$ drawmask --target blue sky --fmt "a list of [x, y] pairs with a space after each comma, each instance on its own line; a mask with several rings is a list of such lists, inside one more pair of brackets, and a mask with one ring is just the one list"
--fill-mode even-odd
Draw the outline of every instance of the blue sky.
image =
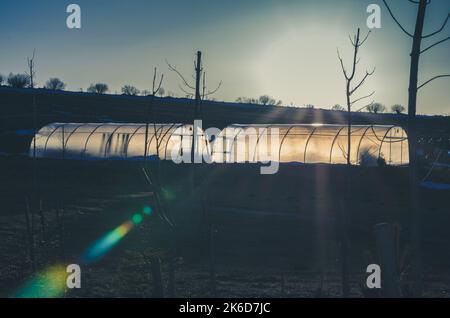
[[[226, 1], [208, 0], [131, 0], [127, 1], [111, 0], [1, 0], [0, 7], [0, 74], [25, 71], [27, 58], [36, 47], [37, 81], [41, 87], [49, 77], [59, 77], [67, 83], [70, 90], [86, 89], [90, 83], [104, 82], [109, 85], [112, 93], [119, 92], [122, 85], [131, 84], [142, 90], [150, 88], [153, 67], [158, 67], [165, 75], [164, 89], [180, 96], [185, 95], [178, 87], [179, 80], [165, 65], [166, 58], [190, 79], [195, 51], [202, 50], [209, 85], [213, 88], [221, 79], [224, 84], [215, 97], [219, 100], [233, 101], [240, 96], [254, 97], [267, 93], [289, 105], [313, 104], [321, 108], [329, 108], [336, 103], [345, 104], [344, 83], [336, 55], [336, 47], [340, 49], [345, 60], [350, 61], [350, 48], [348, 36], [359, 27], [366, 32], [367, 6], [372, 3], [382, 4], [380, 0], [230, 0]], [[361, 72], [373, 67], [377, 68], [375, 76], [368, 81], [362, 93], [377, 91], [374, 99], [389, 106], [396, 103], [407, 105], [407, 89], [411, 40], [398, 29], [382, 5], [382, 29], [374, 30], [361, 52]], [[420, 93], [417, 112], [429, 114], [450, 114], [450, 79], [441, 79], [425, 87]], [[421, 82], [437, 74], [450, 73], [450, 41], [423, 55], [421, 66]], [[427, 15], [426, 33], [440, 27], [450, 8], [450, 0], [433, 0]], [[412, 32], [417, 7], [406, 0], [390, 0], [391, 6], [405, 26]], [[82, 30], [70, 30], [66, 28], [66, 6], [71, 3], [80, 4], [82, 11]], [[450, 23], [444, 32], [437, 40], [450, 35]]]

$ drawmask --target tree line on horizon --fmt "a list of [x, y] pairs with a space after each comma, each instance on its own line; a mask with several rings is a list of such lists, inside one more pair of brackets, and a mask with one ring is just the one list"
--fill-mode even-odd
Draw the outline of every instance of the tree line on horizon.
[[[0, 86], [5, 85], [14, 88], [27, 88], [31, 87], [30, 82], [30, 76], [27, 74], [15, 74], [11, 73], [6, 77], [0, 74]], [[240, 97], [235, 100], [235, 102], [240, 103], [268, 106], [282, 106], [283, 102], [268, 95], [262, 95], [256, 98]], [[140, 95], [145, 96], [149, 96], [153, 93], [147, 90], [140, 90], [134, 86], [127, 84], [122, 87], [121, 91], [123, 95], [132, 96], [136, 96]], [[43, 88], [50, 90], [60, 91], [64, 91], [67, 85], [60, 79], [56, 77], [53, 77], [47, 80]], [[106, 94], [109, 90], [108, 84], [103, 83], [96, 83], [90, 85], [86, 90], [86, 92], [96, 94]], [[371, 113], [377, 114], [386, 112], [387, 108], [386, 106], [380, 103], [374, 103], [366, 108]], [[399, 104], [391, 105], [391, 112], [399, 115], [405, 112], [405, 107]], [[160, 88], [157, 95], [161, 97], [176, 97], [171, 91], [166, 94], [165, 88]], [[334, 111], [345, 111], [344, 107], [338, 104], [337, 104], [330, 108]], [[306, 104], [302, 108], [313, 109], [316, 107], [311, 104]]]

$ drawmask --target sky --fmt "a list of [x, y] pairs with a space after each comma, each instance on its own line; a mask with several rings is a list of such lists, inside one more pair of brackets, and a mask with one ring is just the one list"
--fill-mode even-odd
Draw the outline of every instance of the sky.
[[[348, 36], [360, 27], [363, 33], [367, 32], [367, 6], [373, 3], [381, 5], [381, 28], [372, 30], [370, 37], [360, 52], [359, 77], [376, 66], [375, 75], [368, 80], [361, 91], [361, 95], [375, 91], [374, 100], [389, 107], [394, 104], [407, 105], [407, 98], [411, 44], [411, 39], [403, 33], [391, 19], [381, 0], [130, 0], [0, 0], [0, 74], [18, 73], [26, 71], [26, 59], [36, 49], [36, 80], [40, 87], [51, 77], [58, 77], [67, 83], [67, 90], [85, 90], [91, 83], [102, 82], [109, 84], [111, 93], [120, 93], [123, 84], [133, 85], [142, 90], [150, 90], [154, 66], [165, 75], [163, 86], [165, 90], [179, 96], [185, 95], [179, 88], [180, 81], [176, 74], [168, 70], [166, 59], [188, 78], [192, 79], [195, 52], [201, 49], [208, 87], [213, 90], [221, 80], [223, 86], [214, 96], [217, 100], [232, 101], [241, 96], [254, 97], [266, 94], [282, 100], [285, 105], [301, 106], [312, 103], [317, 108], [330, 108], [336, 104], [345, 105], [345, 83], [336, 53], [338, 48], [347, 64], [351, 59], [351, 47]], [[419, 91], [418, 113], [450, 115], [450, 78], [442, 78], [431, 83]], [[438, 74], [450, 74], [450, 40], [422, 55], [420, 70], [420, 83]], [[429, 33], [439, 28], [450, 10], [450, 0], [432, 0], [426, 19], [425, 33]], [[413, 32], [417, 6], [406, 0], [389, 0], [392, 9], [406, 28]], [[81, 5], [82, 29], [68, 29], [66, 7], [72, 3]], [[450, 23], [438, 37], [426, 40], [424, 47], [450, 35]]]

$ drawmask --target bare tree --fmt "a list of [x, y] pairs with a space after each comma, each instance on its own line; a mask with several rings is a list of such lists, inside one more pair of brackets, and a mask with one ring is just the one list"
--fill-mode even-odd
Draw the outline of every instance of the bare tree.
[[45, 87], [46, 89], [53, 90], [64, 90], [66, 86], [66, 84], [58, 78], [51, 78], [46, 82]]
[[257, 100], [259, 104], [271, 106], [281, 106], [283, 101], [279, 100], [278, 101], [268, 95], [261, 95]]
[[417, 171], [417, 141], [416, 120], [417, 98], [418, 91], [433, 81], [445, 77], [450, 77], [450, 74], [444, 74], [435, 76], [419, 85], [418, 83], [419, 67], [420, 58], [422, 54], [443, 43], [450, 40], [449, 36], [435, 41], [422, 49], [422, 41], [428, 39], [432, 39], [443, 32], [447, 24], [450, 17], [450, 13], [448, 13], [440, 28], [428, 34], [424, 34], [424, 29], [427, 7], [431, 4], [431, 0], [410, 0], [408, 1], [417, 6], [417, 14], [414, 33], [410, 32], [400, 22], [394, 14], [386, 0], [382, 0], [388, 10], [390, 15], [398, 26], [408, 37], [412, 38], [412, 43], [410, 69], [408, 103], [408, 113], [409, 169], [410, 206], [412, 218], [412, 237], [414, 260], [413, 273], [414, 271], [415, 283], [414, 290], [415, 296], [420, 296], [423, 290], [422, 267], [421, 251], [420, 247], [421, 243], [421, 232], [420, 228], [421, 220], [421, 212], [419, 206], [418, 186], [419, 182]]
[[367, 110], [370, 112], [375, 114], [382, 113], [386, 110], [386, 108], [383, 104], [379, 103], [374, 103], [368, 106], [367, 105]]
[[140, 93], [139, 89], [131, 85], [126, 85], [122, 87], [121, 90], [124, 95], [135, 96], [139, 95]]
[[255, 104], [259, 104], [260, 102], [258, 98], [239, 97], [236, 100], [237, 103]]
[[268, 95], [263, 95], [257, 98], [238, 97], [235, 101], [238, 103], [254, 104], [268, 106], [280, 106], [284, 103], [280, 100], [277, 101], [277, 100]]
[[[360, 34], [360, 28], [358, 28], [357, 33], [353, 38], [353, 40], [350, 36], [350, 41], [353, 47], [353, 58], [352, 62], [351, 71], [347, 72], [346, 68], [338, 50], [337, 52], [341, 67], [345, 78], [346, 84], [346, 99], [348, 115], [348, 135], [347, 158], [347, 164], [351, 166], [351, 127], [352, 123], [351, 118], [352, 107], [357, 103], [373, 96], [375, 92], [365, 95], [361, 97], [354, 97], [355, 93], [363, 86], [368, 77], [372, 76], [376, 70], [370, 71], [366, 71], [362, 79], [357, 82], [356, 81], [356, 85], [352, 85], [356, 74], [356, 69], [359, 62], [359, 57], [358, 55], [360, 47], [364, 44], [370, 35], [370, 30], [367, 34], [362, 40]], [[364, 108], [368, 107], [371, 103], [364, 106]]]
[[399, 115], [401, 114], [406, 110], [405, 107], [399, 104], [396, 104], [392, 106], [391, 107], [392, 112], [397, 114]]
[[206, 74], [204, 71], [202, 63], [202, 54], [199, 50], [196, 56], [197, 58], [195, 63], [194, 61], [195, 78], [195, 84], [190, 83], [177, 69], [176, 67], [172, 65], [167, 61], [166, 62], [170, 70], [177, 74], [180, 79], [182, 83], [179, 87], [186, 95], [188, 98], [195, 97], [195, 107], [194, 116], [196, 119], [199, 115], [201, 101], [210, 96], [214, 95], [221, 87], [223, 81], [220, 81], [216, 88], [212, 90], [206, 90]]
[[28, 70], [29, 82], [29, 86], [30, 88], [34, 88], [35, 70], [35, 50], [33, 50], [33, 53], [31, 58], [27, 58]]
[[150, 97], [150, 102], [147, 113], [146, 125], [145, 136], [145, 143], [144, 158], [144, 162], [147, 158], [148, 146], [148, 137], [150, 117], [152, 117], [153, 122], [154, 126], [153, 125], [154, 130], [156, 145], [158, 159], [159, 157], [159, 140], [158, 133], [156, 130], [156, 123], [154, 109], [154, 98], [158, 93], [161, 89], [164, 77], [164, 74], [161, 74], [159, 81], [159, 84], [157, 84], [157, 69], [155, 66], [154, 70], [152, 86], [152, 91]]
[[14, 74], [10, 73], [8, 77], [7, 82], [10, 87], [17, 88], [24, 88], [30, 85], [30, 79], [28, 75], [24, 74]]
[[92, 93], [101, 94], [105, 94], [109, 89], [107, 84], [101, 83], [95, 83], [97, 84], [92, 84], [88, 87], [87, 92]]
[[269, 103], [271, 99], [271, 97], [267, 95], [263, 95], [259, 97], [259, 103], [262, 103], [260, 104], [265, 105], [269, 104]]
[[[352, 119], [352, 107], [356, 105], [359, 102], [371, 97], [375, 92], [357, 97], [354, 94], [363, 86], [367, 79], [374, 74], [375, 70], [369, 71], [366, 70], [365, 74], [360, 80], [356, 81], [355, 80], [357, 66], [360, 60], [358, 55], [361, 47], [367, 40], [370, 34], [370, 30], [362, 40], [360, 36], [360, 28], [358, 28], [357, 33], [353, 38], [349, 37], [353, 48], [353, 56], [350, 73], [348, 72], [338, 49], [337, 53], [345, 80], [345, 86], [347, 110], [347, 151], [346, 155], [347, 163], [347, 167], [350, 168], [352, 163], [351, 159], [351, 141]], [[344, 209], [342, 204], [340, 211], [339, 222], [339, 226], [341, 237], [341, 259], [342, 293], [343, 297], [348, 297], [350, 292], [349, 274], [348, 265], [348, 256], [350, 249], [349, 247], [350, 243], [348, 236], [348, 214], [349, 212]], [[349, 168], [346, 174], [344, 200], [350, 203], [352, 190], [351, 187], [351, 170]], [[363, 108], [367, 107], [369, 105], [365, 105]]]
[[335, 111], [344, 111], [345, 109], [344, 107], [338, 104], [335, 104], [331, 109]]
[[[161, 129], [157, 129], [154, 107], [154, 98], [158, 93], [161, 88], [163, 82], [164, 76], [162, 73], [157, 83], [157, 69], [155, 66], [153, 78], [152, 89], [149, 95], [150, 101], [147, 108], [146, 124], [145, 129], [144, 156], [144, 164], [142, 168], [145, 177], [152, 188], [155, 196], [157, 207], [161, 217], [167, 222], [172, 229], [174, 228], [174, 224], [170, 217], [166, 212], [163, 202], [163, 191], [160, 174], [161, 167], [160, 164], [160, 154], [159, 150], [160, 146], [160, 138], [165, 132]], [[154, 171], [148, 168], [147, 162], [149, 142], [149, 136], [150, 120], [153, 120], [153, 128], [154, 138], [156, 145], [157, 164]]]

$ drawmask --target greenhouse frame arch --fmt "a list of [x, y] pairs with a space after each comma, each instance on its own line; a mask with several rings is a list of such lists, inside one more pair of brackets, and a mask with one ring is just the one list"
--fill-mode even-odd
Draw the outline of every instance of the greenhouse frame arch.
[[[213, 161], [218, 163], [235, 162], [256, 162], [267, 161], [267, 158], [278, 158], [279, 163], [309, 163], [346, 164], [348, 149], [348, 125], [305, 124], [289, 125], [241, 125], [235, 124], [225, 128], [213, 144]], [[405, 130], [399, 126], [377, 125], [352, 125], [351, 130], [351, 164], [376, 165], [380, 163], [381, 158], [386, 165], [405, 165], [409, 163], [408, 140]], [[273, 149], [271, 140], [273, 135], [278, 135], [277, 147]], [[237, 150], [245, 149], [246, 153]]]
[[[143, 160], [145, 157], [151, 159], [171, 160], [174, 154], [192, 153], [193, 125], [175, 124], [148, 124], [120, 123], [52, 123], [40, 129], [34, 137], [30, 147], [30, 156], [40, 158], [83, 160]], [[202, 146], [208, 144], [201, 130], [197, 130], [197, 138], [204, 141], [195, 150], [208, 148]]]
[[[300, 163], [313, 164], [317, 163], [336, 164], [347, 164], [348, 125], [301, 124], [291, 125], [231, 125], [221, 130], [218, 136], [208, 136], [208, 130], [204, 131], [195, 125], [175, 124], [91, 123], [53, 123], [44, 127], [37, 132], [30, 146], [30, 156], [40, 158], [48, 158], [82, 160], [142, 160], [146, 158], [165, 160], [173, 160], [173, 156], [191, 155], [194, 146], [194, 155], [211, 158], [206, 162], [221, 163], [253, 163], [275, 161], [282, 163]], [[381, 163], [389, 165], [405, 165], [409, 164], [408, 138], [404, 129], [398, 126], [380, 125], [353, 125], [351, 129], [351, 163], [355, 165], [376, 165]], [[197, 142], [193, 144], [194, 137]], [[196, 134], [192, 133], [196, 128]]]

